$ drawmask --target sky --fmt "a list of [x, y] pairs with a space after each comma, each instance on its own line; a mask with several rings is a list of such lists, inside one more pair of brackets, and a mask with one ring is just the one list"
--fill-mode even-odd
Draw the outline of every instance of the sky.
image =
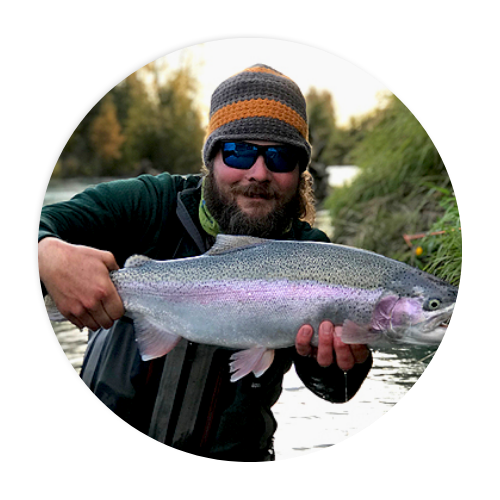
[[175, 68], [184, 60], [191, 60], [201, 84], [200, 93], [200, 102], [204, 117], [208, 116], [210, 97], [214, 89], [224, 80], [248, 67], [258, 63], [263, 63], [285, 74], [297, 83], [305, 95], [311, 86], [329, 90], [333, 96], [338, 126], [348, 124], [349, 117], [366, 113], [377, 105], [379, 92], [388, 92], [387, 87], [362, 69], [344, 59], [325, 51], [302, 44], [277, 40], [253, 38], [237, 39], [216, 41], [195, 45], [186, 49], [176, 51], [158, 59], [159, 64], [165, 62], [171, 67]]

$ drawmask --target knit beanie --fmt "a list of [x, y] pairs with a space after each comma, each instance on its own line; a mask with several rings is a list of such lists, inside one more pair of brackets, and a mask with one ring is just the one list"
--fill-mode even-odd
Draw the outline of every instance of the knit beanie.
[[216, 88], [212, 96], [208, 128], [203, 149], [203, 160], [206, 166], [217, 152], [217, 143], [221, 141], [243, 141], [260, 140], [287, 144], [298, 147], [302, 154], [299, 163], [302, 172], [307, 168], [311, 157], [311, 146], [308, 140], [308, 129], [305, 98], [296, 83], [286, 76], [270, 67], [262, 64], [257, 64], [227, 79]]

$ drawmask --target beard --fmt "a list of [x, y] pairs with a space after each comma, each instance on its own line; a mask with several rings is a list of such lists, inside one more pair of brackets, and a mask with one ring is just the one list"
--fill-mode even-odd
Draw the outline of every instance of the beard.
[[[204, 195], [207, 208], [211, 215], [218, 222], [221, 233], [233, 235], [245, 235], [264, 238], [278, 238], [289, 229], [293, 219], [299, 216], [300, 210], [300, 197], [298, 188], [291, 198], [285, 199], [270, 186], [266, 183], [253, 183], [247, 186], [229, 185], [228, 194], [221, 191], [214, 177], [212, 168], [206, 176]], [[236, 201], [236, 195], [252, 196], [275, 200], [275, 209], [262, 216], [250, 216], [241, 210]]]

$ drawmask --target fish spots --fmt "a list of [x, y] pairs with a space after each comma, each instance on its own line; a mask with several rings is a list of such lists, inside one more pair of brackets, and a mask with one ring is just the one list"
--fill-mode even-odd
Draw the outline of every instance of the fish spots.
[[[374, 312], [381, 299], [389, 294], [395, 297], [418, 297], [422, 300], [437, 299], [445, 306], [456, 298], [456, 288], [400, 262], [369, 252], [339, 245], [310, 242], [265, 240], [261, 243], [225, 249], [195, 257], [167, 261], [137, 260], [138, 265], [110, 273], [127, 310], [151, 317], [153, 322], [191, 341], [236, 348], [250, 348], [256, 345], [267, 345], [271, 348], [279, 348], [293, 345], [296, 333], [302, 324], [310, 324], [316, 330], [322, 320], [329, 319], [335, 324], [344, 324], [348, 319], [358, 325], [371, 325], [376, 318], [381, 327], [388, 322], [383, 310], [375, 317]], [[394, 324], [398, 324], [398, 340], [407, 323], [411, 323], [412, 335], [423, 326], [416, 326], [413, 318], [417, 307], [403, 306], [394, 317]], [[434, 330], [436, 311], [424, 319]]]

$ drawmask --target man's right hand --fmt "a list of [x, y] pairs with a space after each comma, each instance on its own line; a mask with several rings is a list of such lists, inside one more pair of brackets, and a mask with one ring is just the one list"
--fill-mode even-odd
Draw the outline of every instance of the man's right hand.
[[79, 328], [87, 327], [92, 330], [96, 330], [100, 327], [109, 328], [125, 313], [122, 301], [116, 289], [109, 276], [109, 271], [120, 269], [112, 253], [95, 249], [90, 247], [69, 244], [57, 238], [47, 237], [40, 241], [38, 245], [38, 257], [40, 277], [62, 315]]

